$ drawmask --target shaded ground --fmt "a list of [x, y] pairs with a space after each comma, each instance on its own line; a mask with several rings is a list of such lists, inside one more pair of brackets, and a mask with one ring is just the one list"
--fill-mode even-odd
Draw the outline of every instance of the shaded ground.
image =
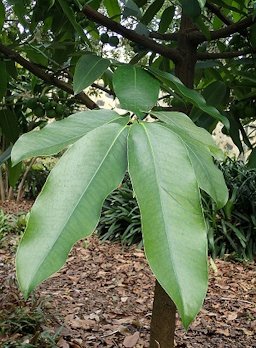
[[[17, 289], [14, 273], [13, 257], [16, 247], [15, 238], [11, 238], [0, 252], [0, 324], [3, 333], [0, 337], [0, 347], [16, 347], [14, 342], [34, 343], [25, 347], [59, 347], [63, 348], [100, 347], [148, 347], [150, 318], [151, 314], [154, 279], [147, 265], [142, 251], [134, 248], [128, 250], [122, 248], [119, 244], [101, 243], [94, 237], [88, 242], [79, 242], [73, 250], [66, 265], [63, 269], [41, 285], [32, 299], [25, 304]], [[255, 263], [245, 265], [237, 263], [218, 260], [215, 267], [211, 268], [209, 289], [203, 309], [187, 333], [182, 329], [179, 320], [176, 335], [176, 347], [183, 348], [223, 348], [256, 348], [256, 270]], [[40, 318], [39, 323], [30, 333], [29, 328], [7, 332], [8, 318], [18, 318], [19, 311], [24, 308], [29, 317], [35, 310]], [[38, 339], [42, 332], [47, 339]]]

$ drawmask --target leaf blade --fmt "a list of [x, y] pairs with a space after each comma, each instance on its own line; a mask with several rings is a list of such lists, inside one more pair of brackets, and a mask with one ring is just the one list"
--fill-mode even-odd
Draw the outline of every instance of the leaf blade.
[[158, 96], [159, 92], [159, 85], [158, 81], [147, 73], [144, 69], [129, 65], [124, 65], [117, 68], [113, 75], [113, 86], [116, 94], [120, 102], [122, 108], [132, 111], [139, 116], [148, 111], [154, 106], [157, 101]]
[[[175, 303], [182, 318], [183, 323], [186, 328], [199, 311], [206, 293], [207, 283], [207, 246], [206, 229], [202, 213], [197, 182], [184, 145], [174, 133], [158, 124], [152, 123], [143, 125], [132, 125], [128, 138], [128, 168], [141, 212], [142, 226], [145, 252], [151, 268], [159, 282]], [[184, 254], [187, 256], [185, 261]]]
[[228, 119], [221, 114], [214, 106], [207, 104], [203, 96], [195, 91], [185, 86], [178, 78], [171, 74], [149, 66], [149, 71], [155, 76], [168, 86], [169, 86], [179, 95], [183, 97], [194, 105], [224, 124], [227, 129], [229, 129], [229, 123]]
[[41, 131], [34, 130], [21, 136], [14, 145], [12, 152], [12, 160], [13, 164], [16, 164], [22, 160], [32, 157], [53, 155], [59, 152], [67, 146], [73, 143], [90, 131], [107, 123], [120, 119], [119, 115], [113, 111], [109, 110], [94, 110], [90, 111], [84, 111], [74, 114], [63, 120], [54, 122], [46, 126]]
[[186, 142], [193, 143], [195, 142], [207, 147], [214, 157], [219, 159], [223, 159], [224, 157], [223, 153], [219, 147], [215, 143], [210, 133], [204, 129], [195, 125], [191, 119], [185, 114], [180, 112], [156, 112], [152, 111], [151, 114], [158, 118], [160, 120], [167, 124], [176, 133], [181, 136], [182, 139]]
[[107, 59], [99, 57], [94, 54], [86, 54], [79, 59], [75, 68], [74, 78], [73, 82], [74, 90], [74, 95], [79, 93], [89, 86], [96, 80], [101, 77], [104, 72], [106, 71], [110, 64], [110, 61]]
[[[111, 124], [96, 129], [79, 140], [62, 158], [54, 168], [48, 178], [47, 182], [32, 209], [26, 230], [18, 249], [16, 260], [17, 277], [21, 289], [25, 297], [39, 284], [62, 266], [72, 246], [76, 241], [89, 235], [95, 228], [98, 222], [103, 202], [107, 195], [119, 185], [125, 173], [127, 165], [126, 152], [127, 127], [116, 124]], [[72, 179], [67, 184], [66, 177]], [[78, 174], [78, 180], [73, 179]], [[83, 165], [88, 162], [91, 165]]]

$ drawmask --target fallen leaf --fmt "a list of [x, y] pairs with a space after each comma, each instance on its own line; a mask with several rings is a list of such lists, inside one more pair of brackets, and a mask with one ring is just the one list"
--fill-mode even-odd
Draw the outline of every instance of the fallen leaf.
[[227, 317], [228, 322], [229, 321], [232, 321], [236, 319], [238, 314], [235, 312], [230, 313]]
[[216, 331], [218, 334], [222, 334], [227, 337], [231, 335], [230, 334], [229, 329], [218, 329], [217, 327]]
[[132, 335], [126, 336], [123, 342], [124, 347], [128, 348], [130, 347], [134, 347], [136, 344], [139, 338], [139, 334], [140, 335], [138, 331], [137, 331]]
[[65, 339], [61, 338], [60, 339], [57, 343], [57, 347], [64, 348], [70, 348], [69, 344], [68, 343]]
[[242, 328], [242, 332], [243, 331], [245, 335], [250, 336], [254, 335], [255, 334], [251, 331], [244, 328]]

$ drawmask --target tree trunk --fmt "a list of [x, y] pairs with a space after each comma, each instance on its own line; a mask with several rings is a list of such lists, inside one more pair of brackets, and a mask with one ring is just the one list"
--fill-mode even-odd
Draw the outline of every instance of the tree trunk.
[[155, 286], [154, 299], [152, 317], [151, 321], [150, 336], [150, 348], [174, 348], [174, 339], [176, 319], [176, 306], [158, 282], [157, 280]]
[[[174, 348], [174, 339], [176, 320], [176, 306], [158, 282], [156, 280], [154, 298], [150, 332], [150, 348]], [[187, 34], [196, 29], [190, 18], [182, 14], [180, 30], [178, 35], [177, 48], [182, 54], [183, 59], [176, 63], [175, 68], [175, 74], [188, 88], [193, 88], [194, 80], [195, 66], [197, 58], [197, 45], [190, 41]]]

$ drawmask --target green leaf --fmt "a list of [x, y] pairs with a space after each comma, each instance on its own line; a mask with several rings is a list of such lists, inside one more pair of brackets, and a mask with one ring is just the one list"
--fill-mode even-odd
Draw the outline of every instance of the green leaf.
[[186, 147], [180, 138], [167, 128], [157, 123], [148, 123], [134, 124], [131, 128], [128, 139], [128, 169], [137, 200], [140, 208], [145, 252], [151, 268], [160, 284], [175, 303], [181, 316], [183, 324], [186, 329], [201, 308], [207, 289], [207, 245], [206, 228], [201, 207], [199, 191], [196, 178], [188, 156]]
[[90, 48], [91, 46], [91, 44], [84, 31], [80, 24], [76, 21], [76, 18], [74, 13], [72, 9], [66, 0], [58, 0], [59, 3], [64, 13], [72, 25], [75, 30], [76, 30], [77, 34], [79, 34], [84, 41], [85, 42], [87, 43]]
[[179, 112], [156, 112], [152, 111], [151, 114], [156, 117], [160, 120], [164, 122], [176, 133], [187, 143], [192, 143], [199, 147], [206, 147], [212, 154], [212, 155], [218, 159], [224, 159], [224, 155], [222, 151], [215, 143], [210, 133], [206, 131], [206, 130], [195, 125], [189, 117], [183, 113]]
[[104, 199], [121, 183], [127, 167], [126, 151], [128, 128], [114, 123], [96, 129], [77, 141], [63, 156], [51, 172], [43, 189], [32, 208], [27, 227], [17, 252], [16, 262], [17, 276], [20, 288], [26, 298], [36, 286], [60, 268], [64, 263], [71, 248], [76, 241], [87, 236], [93, 232], [97, 225]]
[[[227, 89], [226, 84], [222, 81], [214, 81], [214, 82], [210, 84], [203, 90], [202, 95], [205, 99], [207, 103], [207, 104], [212, 105], [217, 108], [218, 107], [223, 103], [227, 94]], [[190, 116], [193, 121], [201, 120], [199, 121], [203, 120], [202, 119], [207, 117], [207, 113], [203, 112], [202, 110], [195, 107], [191, 110]]]
[[209, 29], [203, 20], [202, 16], [200, 16], [196, 18], [195, 17], [194, 22], [202, 33], [203, 33], [207, 40], [210, 41], [211, 39], [211, 34]]
[[156, 103], [158, 98], [159, 90], [159, 82], [144, 70], [141, 68], [129, 65], [122, 65], [117, 68], [113, 75], [113, 85], [116, 95], [120, 102], [122, 108], [133, 112], [139, 116], [142, 116], [144, 112], [149, 111]]
[[4, 96], [5, 96], [7, 91], [8, 75], [6, 67], [6, 63], [4, 61], [0, 61], [0, 74], [1, 78], [0, 89], [0, 102]]
[[6, 138], [9, 142], [14, 143], [17, 139], [19, 135], [19, 127], [16, 115], [14, 112], [9, 109], [4, 109], [0, 110], [0, 127], [2, 128], [2, 132]]
[[130, 16], [138, 18], [138, 19], [141, 18], [141, 12], [137, 4], [132, 0], [127, 0], [125, 4], [124, 10], [123, 13], [123, 17], [126, 18], [130, 17]]
[[106, 7], [108, 15], [110, 18], [117, 22], [120, 22], [120, 16], [121, 10], [119, 5], [118, 0], [104, 0], [103, 2], [105, 7]]
[[199, 16], [200, 16], [202, 8], [204, 7], [206, 0], [180, 0], [184, 14], [190, 17], [195, 18]]
[[9, 159], [10, 159], [11, 156], [12, 146], [11, 144], [5, 151], [0, 154], [0, 166]]
[[93, 54], [86, 54], [81, 57], [78, 61], [75, 70], [73, 83], [74, 87], [74, 93], [77, 94], [82, 91], [87, 87], [91, 85], [94, 81], [101, 77], [104, 72], [106, 71], [110, 64], [109, 60], [97, 56]]
[[247, 164], [248, 168], [253, 169], [255, 169], [256, 167], [256, 148], [253, 148], [253, 149], [250, 154], [248, 158], [248, 160]]
[[72, 144], [89, 132], [96, 128], [108, 123], [123, 120], [127, 123], [127, 118], [121, 118], [116, 112], [109, 110], [94, 110], [90, 111], [84, 111], [71, 115], [71, 116], [60, 121], [56, 121], [51, 123], [40, 130], [34, 130], [21, 136], [15, 144], [12, 151], [12, 160], [13, 164], [16, 164], [22, 160], [32, 157], [53, 155], [59, 152], [70, 144]]
[[134, 4], [135, 2], [138, 7], [142, 7], [147, 4], [147, 1], [149, 0], [134, 0]]
[[8, 176], [9, 182], [12, 187], [15, 187], [20, 176], [22, 172], [22, 163], [18, 163], [18, 164], [14, 166], [13, 167], [11, 162], [9, 159], [8, 164]]
[[216, 202], [217, 208], [221, 208], [227, 203], [228, 197], [228, 190], [222, 173], [214, 164], [211, 155], [207, 149], [203, 147], [196, 146], [196, 144], [190, 143], [186, 143], [188, 150], [190, 159], [195, 172], [198, 184], [201, 189], [211, 196], [214, 201]]
[[170, 87], [179, 95], [183, 97], [188, 101], [210, 115], [217, 120], [222, 122], [228, 129], [229, 127], [229, 123], [228, 119], [221, 114], [215, 107], [207, 104], [203, 96], [197, 92], [185, 86], [178, 78], [171, 74], [149, 66], [149, 71], [166, 85]]
[[150, 23], [154, 17], [162, 7], [164, 3], [164, 0], [156, 0], [152, 2], [144, 13], [140, 20], [141, 22], [142, 23], [146, 25]]
[[2, 1], [0, 1], [0, 31], [2, 28], [4, 23], [5, 17], [5, 8]]
[[169, 27], [173, 19], [173, 18], [175, 11], [175, 7], [173, 6], [169, 6], [164, 10], [160, 20], [158, 32], [163, 33], [165, 33]]

